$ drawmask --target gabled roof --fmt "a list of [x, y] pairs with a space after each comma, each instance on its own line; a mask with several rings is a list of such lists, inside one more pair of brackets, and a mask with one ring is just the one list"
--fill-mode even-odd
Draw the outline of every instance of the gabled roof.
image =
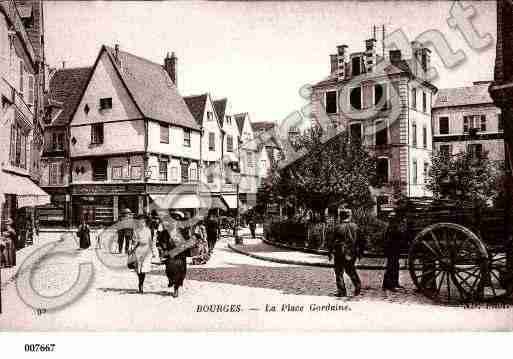
[[213, 103], [218, 118], [221, 125], [222, 127], [224, 124], [224, 120], [227, 104], [227, 98], [224, 98], [216, 100]]
[[49, 93], [45, 101], [47, 106], [62, 107], [62, 111], [53, 122], [47, 126], [67, 126], [70, 122], [77, 106], [78, 106], [83, 92], [86, 86], [92, 70], [92, 67], [82, 67], [80, 68], [73, 68], [57, 70], [50, 80], [49, 87]]
[[238, 113], [240, 114], [235, 114], [234, 117], [235, 119], [240, 133], [242, 134], [243, 129], [244, 125], [244, 122], [246, 118], [247, 113]]
[[183, 98], [191, 113], [195, 119], [198, 125], [202, 126], [206, 103], [208, 94], [201, 94], [203, 95], [188, 96]]
[[103, 45], [99, 58], [104, 50], [109, 56], [133, 100], [143, 115], [147, 118], [178, 126], [195, 130], [200, 129], [185, 103], [168, 74], [161, 65], [123, 51], [118, 51], [118, 59], [116, 59], [116, 49]]
[[490, 82], [480, 82], [472, 86], [440, 89], [432, 108], [437, 108], [472, 105], [487, 104], [494, 104], [488, 90]]

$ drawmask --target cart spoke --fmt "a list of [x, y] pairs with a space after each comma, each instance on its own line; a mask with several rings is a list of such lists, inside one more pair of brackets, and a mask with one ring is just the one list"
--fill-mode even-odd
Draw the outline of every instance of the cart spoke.
[[423, 240], [422, 242], [426, 247], [427, 248], [434, 254], [436, 258], [438, 257], [438, 253], [425, 241]]

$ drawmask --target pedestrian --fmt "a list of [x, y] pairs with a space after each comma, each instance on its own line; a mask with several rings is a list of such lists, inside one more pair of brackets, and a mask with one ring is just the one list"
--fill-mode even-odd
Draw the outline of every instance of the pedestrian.
[[254, 240], [256, 236], [255, 231], [256, 233], [256, 224], [253, 217], [251, 217], [248, 223], [251, 235], [251, 236]]
[[218, 238], [218, 234], [219, 230], [218, 221], [211, 212], [208, 219], [206, 224], [207, 238], [209, 250], [210, 255], [212, 253]]
[[5, 262], [4, 262], [6, 267], [16, 266], [16, 258], [17, 238], [17, 234], [14, 228], [14, 221], [9, 217], [6, 222], [6, 230], [2, 234], [4, 245], [5, 246], [4, 250]]
[[382, 286], [383, 290], [389, 290], [395, 292], [397, 288], [403, 288], [399, 283], [400, 256], [401, 246], [404, 234], [401, 228], [401, 220], [393, 211], [389, 216], [389, 223], [385, 232], [384, 245], [384, 252], [386, 259], [386, 267]]
[[82, 216], [80, 225], [79, 226], [77, 231], [77, 235], [79, 239], [79, 248], [81, 249], [85, 249], [89, 248], [91, 242], [90, 241], [90, 228], [88, 224], [87, 224], [85, 220], [85, 216]]
[[121, 254], [123, 253], [123, 245], [125, 249], [125, 253], [128, 253], [130, 244], [132, 240], [133, 235], [133, 231], [131, 222], [132, 218], [133, 220], [132, 213], [128, 207], [122, 210], [121, 220], [120, 218], [121, 223], [121, 227], [118, 231], [118, 253]]
[[197, 222], [192, 229], [192, 235], [196, 241], [196, 244], [194, 248], [192, 248], [192, 264], [197, 265], [206, 264], [210, 258], [209, 252], [209, 248], [207, 239], [207, 235], [205, 227], [204, 221], [201, 217], [198, 222]]
[[187, 262], [186, 260], [188, 249], [182, 246], [183, 251], [177, 253], [173, 253], [185, 242], [185, 240], [178, 230], [176, 221], [169, 221], [169, 223], [163, 224], [163, 229], [158, 233], [157, 246], [160, 253], [161, 261], [166, 265], [166, 275], [168, 279], [168, 288], [173, 287], [174, 291], [172, 295], [176, 298], [179, 294], [179, 290], [183, 285], [186, 276], [187, 268]]
[[355, 297], [361, 293], [361, 282], [355, 267], [356, 260], [359, 255], [359, 248], [357, 248], [359, 233], [359, 228], [351, 219], [351, 213], [348, 211], [342, 211], [340, 217], [341, 223], [336, 224], [333, 230], [329, 232], [327, 237], [328, 251], [328, 255], [329, 261], [334, 255], [334, 266], [337, 288], [338, 289], [337, 296], [342, 297], [347, 296], [347, 293], [343, 276], [345, 272], [350, 278], [355, 288], [354, 293]]
[[151, 232], [150, 228], [151, 222], [147, 216], [142, 215], [137, 218], [135, 225], [136, 227], [132, 239], [133, 249], [136, 260], [135, 272], [136, 271], [138, 278], [138, 290], [142, 295], [146, 274], [151, 271], [151, 263], [153, 248]]

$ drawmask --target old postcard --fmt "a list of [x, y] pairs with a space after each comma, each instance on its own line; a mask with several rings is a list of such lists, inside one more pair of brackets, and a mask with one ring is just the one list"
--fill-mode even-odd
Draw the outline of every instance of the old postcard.
[[[511, 331], [513, 327], [513, 185], [511, 159], [513, 155], [513, 4], [510, 0], [482, 1], [78, 1], [0, 0], [0, 194], [1, 214], [0, 259], [0, 330], [5, 332], [248, 331]], [[25, 344], [25, 352], [55, 352], [54, 343]]]

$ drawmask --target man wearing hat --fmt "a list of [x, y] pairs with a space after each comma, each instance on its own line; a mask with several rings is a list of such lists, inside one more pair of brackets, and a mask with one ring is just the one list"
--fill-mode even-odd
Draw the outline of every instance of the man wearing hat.
[[387, 260], [382, 287], [385, 290], [396, 291], [397, 288], [403, 288], [399, 283], [400, 256], [401, 246], [404, 234], [401, 228], [401, 221], [399, 217], [394, 211], [389, 214], [389, 224], [385, 232], [384, 247], [384, 253]]
[[4, 239], [4, 243], [5, 249], [4, 247], [5, 258], [4, 258], [6, 266], [16, 266], [16, 252], [17, 238], [17, 234], [14, 228], [13, 229], [14, 221], [9, 217], [6, 222], [6, 230], [1, 234]]
[[355, 267], [356, 260], [359, 255], [357, 245], [359, 238], [359, 230], [358, 225], [351, 220], [351, 213], [348, 209], [340, 213], [340, 217], [341, 223], [337, 224], [332, 232], [328, 234], [327, 238], [328, 252], [329, 261], [334, 254], [334, 265], [337, 287], [338, 291], [337, 296], [342, 297], [347, 296], [347, 293], [343, 276], [345, 272], [350, 278], [355, 288], [354, 293], [355, 296], [359, 295], [361, 290], [361, 282]]

